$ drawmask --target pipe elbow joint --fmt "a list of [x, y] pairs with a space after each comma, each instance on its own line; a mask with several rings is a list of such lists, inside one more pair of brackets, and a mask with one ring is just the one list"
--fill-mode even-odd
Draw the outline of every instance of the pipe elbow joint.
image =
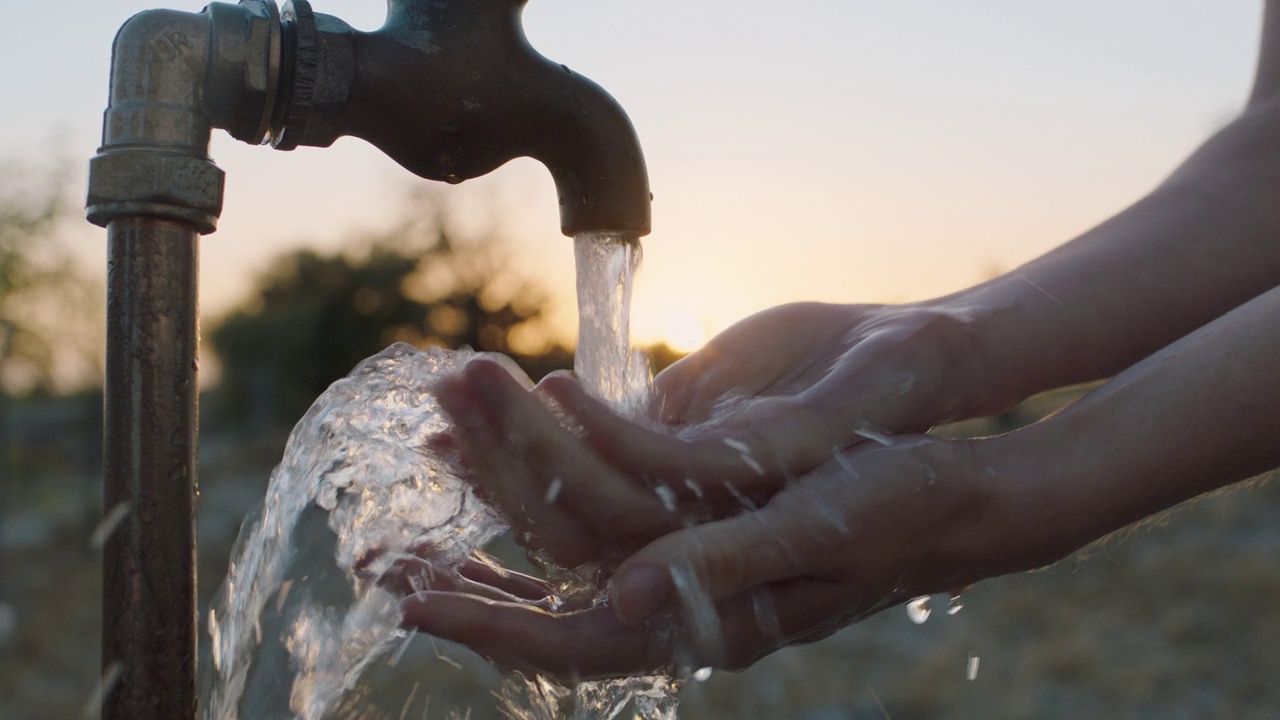
[[89, 221], [104, 226], [119, 217], [144, 216], [175, 220], [195, 226], [202, 233], [213, 233], [222, 205], [224, 174], [207, 156], [212, 127], [225, 128], [236, 138], [256, 143], [266, 135], [276, 105], [282, 50], [281, 23], [272, 0], [244, 0], [237, 5], [212, 2], [201, 14], [167, 10], [148, 10], [134, 16], [123, 24], [114, 41], [109, 104], [104, 116], [102, 147], [91, 161], [86, 211]]

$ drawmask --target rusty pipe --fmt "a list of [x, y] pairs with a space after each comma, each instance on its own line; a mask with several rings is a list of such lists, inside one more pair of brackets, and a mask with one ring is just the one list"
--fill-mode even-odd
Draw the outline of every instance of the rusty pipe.
[[195, 522], [198, 383], [193, 363], [197, 349], [196, 283], [198, 230], [186, 223], [152, 218], [122, 218], [109, 224], [107, 380], [104, 396], [104, 508], [121, 513], [123, 519], [103, 545], [103, 668], [106, 675], [117, 679], [103, 697], [103, 720], [193, 718], [196, 710], [196, 649]]
[[239, 5], [215, 4], [198, 14], [159, 10], [144, 12], [127, 21], [116, 36], [102, 147], [90, 162], [87, 218], [108, 229], [107, 351], [104, 396], [104, 511], [120, 520], [103, 544], [103, 678], [101, 717], [105, 720], [182, 720], [196, 717], [196, 535], [198, 376], [197, 256], [199, 235], [213, 231], [222, 206], [223, 174], [207, 156], [212, 127], [224, 127], [241, 139], [256, 140], [266, 135], [278, 88], [281, 33], [274, 3], [245, 1]]

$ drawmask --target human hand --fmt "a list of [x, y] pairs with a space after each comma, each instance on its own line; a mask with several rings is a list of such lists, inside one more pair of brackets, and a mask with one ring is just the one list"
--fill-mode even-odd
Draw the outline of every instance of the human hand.
[[[455, 455], [453, 464], [459, 475], [474, 485], [482, 499], [496, 507], [515, 531], [519, 543], [548, 557], [561, 567], [573, 568], [589, 562], [602, 562], [608, 569], [655, 538], [703, 518], [703, 510], [696, 503], [658, 492], [603, 461], [553, 410], [549, 401], [556, 383], [548, 382], [531, 392], [505, 366], [485, 359], [474, 359], [460, 372], [441, 381], [434, 390], [440, 405], [455, 422], [452, 431], [433, 440], [434, 452]], [[561, 388], [586, 401], [585, 394], [576, 383], [565, 379]]]
[[542, 548], [561, 565], [573, 566], [589, 560], [618, 561], [657, 537], [689, 523], [727, 516], [764, 503], [789, 480], [825, 461], [834, 451], [887, 432], [920, 431], [974, 407], [981, 361], [960, 315], [925, 306], [846, 306], [803, 303], [774, 308], [742, 321], [660, 375], [651, 412], [658, 425], [619, 416], [566, 375], [552, 375], [539, 384], [534, 395], [565, 411], [581, 433], [567, 431], [545, 402], [537, 402], [494, 364], [475, 360], [460, 375], [442, 382], [436, 394], [456, 423], [452, 439], [468, 456], [461, 470], [515, 524], [525, 544]]
[[677, 531], [650, 544], [620, 566], [609, 587], [610, 605], [563, 614], [463, 593], [430, 591], [409, 596], [402, 603], [406, 623], [436, 636], [460, 642], [502, 664], [573, 680], [632, 674], [672, 666], [741, 669], [784, 645], [815, 640], [869, 614], [919, 595], [962, 588], [979, 579], [1016, 569], [1021, 557], [1006, 546], [1002, 484], [987, 472], [973, 442], [949, 442], [921, 436], [897, 438], [889, 448], [870, 443], [846, 452], [782, 489], [761, 509]]
[[937, 424], [970, 415], [983, 398], [982, 358], [963, 313], [928, 304], [892, 305], [842, 305], [795, 303], [769, 309], [739, 322], [655, 378], [655, 417], [665, 424], [682, 429], [680, 435], [695, 446], [702, 441], [732, 439], [748, 448], [761, 464], [774, 470], [802, 474], [830, 458], [833, 453], [877, 434], [921, 432]]

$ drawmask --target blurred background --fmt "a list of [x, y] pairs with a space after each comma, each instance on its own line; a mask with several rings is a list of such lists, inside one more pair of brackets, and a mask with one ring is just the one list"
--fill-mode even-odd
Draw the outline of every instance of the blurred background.
[[[630, 113], [646, 151], [655, 195], [654, 224], [635, 298], [633, 328], [658, 369], [750, 312], [791, 300], [896, 302], [942, 295], [1017, 265], [1088, 228], [1146, 192], [1199, 142], [1239, 111], [1250, 83], [1262, 3], [1173, 0], [1164, 3], [854, 2], [532, 0], [525, 25], [534, 47], [603, 84]], [[242, 145], [218, 133], [212, 153], [229, 180], [220, 230], [202, 241], [201, 596], [206, 603], [221, 580], [241, 517], [260, 498], [289, 428], [321, 390], [360, 360], [396, 340], [510, 352], [534, 377], [571, 363], [575, 326], [572, 243], [558, 235], [556, 195], [543, 167], [527, 159], [454, 189], [418, 181], [359, 140], [285, 153]], [[1280, 647], [1279, 489], [1263, 486], [1210, 498], [1045, 572], [995, 580], [966, 593], [964, 610], [915, 626], [898, 607], [812, 647], [784, 651], [742, 675], [718, 674], [685, 690], [682, 718], [1274, 717], [1280, 708]], [[100, 471], [103, 233], [82, 220], [86, 162], [98, 143], [114, 29], [148, 4], [131, 0], [49, 0], [8, 8], [0, 32], [0, 494], [0, 718], [83, 718], [98, 675]], [[950, 429], [955, 434], [997, 432], [1034, 420], [1074, 396], [1069, 392], [1035, 399], [1009, 415]], [[315, 7], [367, 30], [379, 26], [385, 7], [372, 0], [316, 0]], [[446, 717], [449, 707], [437, 701], [430, 717]]]

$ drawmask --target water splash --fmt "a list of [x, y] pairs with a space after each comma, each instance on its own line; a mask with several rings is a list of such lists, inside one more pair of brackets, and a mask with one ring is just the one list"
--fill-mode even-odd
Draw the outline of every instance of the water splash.
[[906, 605], [907, 613], [910, 620], [916, 624], [922, 624], [927, 621], [931, 613], [931, 600], [930, 596], [920, 596], [909, 601]]
[[[412, 553], [429, 555], [435, 569], [446, 573], [505, 529], [496, 513], [478, 500], [468, 485], [455, 476], [445, 460], [425, 450], [427, 440], [448, 428], [447, 421], [431, 393], [433, 383], [459, 369], [476, 353], [413, 348], [399, 343], [362, 362], [348, 377], [333, 384], [314, 404], [290, 434], [282, 462], [272, 474], [262, 509], [245, 523], [234, 549], [228, 575], [209, 616], [213, 650], [212, 672], [206, 666], [201, 718], [212, 720], [290, 715], [305, 720], [318, 720], [354, 685], [367, 665], [394, 646], [401, 620], [397, 599], [375, 581], [396, 559]], [[286, 666], [292, 669], [292, 681], [282, 684], [277, 676]]]
[[[398, 598], [377, 581], [399, 558], [427, 557], [435, 572], [456, 573], [458, 564], [507, 529], [495, 511], [482, 503], [442, 456], [428, 450], [428, 440], [448, 430], [448, 421], [430, 391], [439, 379], [462, 368], [477, 353], [415, 348], [399, 343], [362, 362], [348, 377], [335, 383], [317, 400], [291, 433], [281, 464], [273, 471], [262, 509], [247, 520], [235, 545], [228, 574], [208, 618], [214, 661], [203, 666], [202, 720], [279, 717], [313, 720], [339, 715], [367, 699], [369, 688], [359, 685], [362, 673], [378, 658], [392, 653], [392, 668], [407, 650], [411, 636], [402, 630]], [[580, 337], [575, 369], [590, 391], [623, 412], [636, 412], [647, 398], [652, 381], [644, 358], [630, 349], [628, 321], [632, 282], [639, 262], [639, 244], [616, 234], [595, 234], [578, 237]], [[516, 720], [553, 720], [570, 712], [573, 720], [612, 720], [630, 707], [638, 720], [675, 720], [677, 680], [665, 675], [580, 684], [571, 691], [546, 678], [512, 675], [497, 693], [504, 714]], [[567, 586], [604, 597], [599, 578], [590, 572], [558, 578]], [[554, 503], [560, 488], [553, 485], [545, 500]], [[418, 684], [401, 709], [402, 716], [417, 692]]]

